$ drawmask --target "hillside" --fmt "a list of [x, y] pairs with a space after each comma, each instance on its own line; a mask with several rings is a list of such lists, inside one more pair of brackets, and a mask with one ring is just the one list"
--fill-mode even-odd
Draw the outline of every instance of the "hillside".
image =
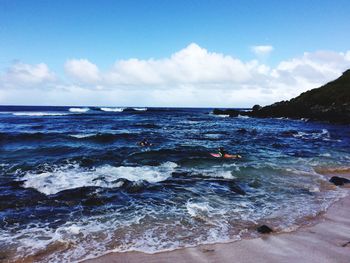
[[278, 117], [301, 118], [306, 118], [314, 120], [328, 121], [334, 123], [350, 123], [350, 70], [347, 70], [337, 79], [328, 83], [321, 87], [310, 90], [301, 94], [297, 97], [287, 101], [278, 102], [271, 105], [260, 108], [261, 107], [255, 107], [249, 115], [255, 117]]

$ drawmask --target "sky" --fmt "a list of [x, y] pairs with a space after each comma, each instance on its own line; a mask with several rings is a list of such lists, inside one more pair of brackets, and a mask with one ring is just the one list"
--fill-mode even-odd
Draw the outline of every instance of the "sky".
[[350, 0], [328, 1], [324, 0], [292, 1], [214, 0], [157, 0], [101, 1], [0, 0], [0, 105], [71, 105], [201, 107], [250, 107], [256, 104], [266, 105], [277, 101], [289, 99], [307, 90], [318, 87], [340, 76], [350, 65]]

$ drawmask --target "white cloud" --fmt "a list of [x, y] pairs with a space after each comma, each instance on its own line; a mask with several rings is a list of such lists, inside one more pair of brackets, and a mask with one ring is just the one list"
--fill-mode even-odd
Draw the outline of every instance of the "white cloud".
[[56, 80], [55, 73], [51, 72], [46, 64], [42, 63], [35, 65], [26, 64], [21, 62], [17, 62], [12, 65], [8, 68], [7, 68], [3, 74], [0, 74], [0, 88], [23, 88], [30, 87], [52, 82]]
[[[309, 89], [318, 87], [323, 84], [340, 76], [342, 72], [350, 67], [350, 51], [343, 52], [321, 51], [305, 53], [298, 57], [283, 61], [273, 68], [257, 60], [245, 62], [235, 57], [209, 51], [193, 43], [181, 50], [171, 55], [167, 58], [142, 60], [136, 58], [116, 61], [108, 71], [102, 71], [94, 64], [86, 59], [76, 59], [68, 60], [64, 66], [67, 78], [65, 82], [53, 81], [56, 77], [45, 64], [34, 65], [20, 64], [14, 65], [0, 77], [3, 87], [10, 84], [14, 89], [0, 89], [0, 103], [11, 103], [42, 104], [41, 96], [46, 96], [45, 104], [66, 105], [98, 105], [143, 106], [209, 106], [236, 107], [251, 106], [257, 103], [264, 105], [284, 99], [289, 99]], [[30, 90], [22, 96], [21, 86], [36, 87], [37, 91]], [[47, 85], [50, 81], [54, 83], [55, 89], [47, 89]]]
[[172, 55], [168, 58], [156, 60], [155, 59], [143, 60], [133, 59], [117, 61], [112, 68], [112, 69], [101, 76], [107, 85], [134, 86], [144, 85], [145, 86], [161, 86], [189, 84], [202, 84], [233, 83], [245, 81], [250, 77], [249, 67], [241, 61], [230, 56], [225, 56], [222, 54], [208, 52], [206, 49], [202, 48], [196, 44], [192, 43], [187, 47]]
[[274, 50], [273, 46], [269, 45], [259, 45], [255, 46], [252, 46], [251, 49], [253, 52], [254, 53], [258, 56], [267, 56]]
[[70, 77], [79, 82], [86, 83], [94, 83], [98, 81], [99, 79], [99, 71], [97, 66], [86, 59], [73, 59], [66, 61], [66, 62], [64, 66], [65, 71]]

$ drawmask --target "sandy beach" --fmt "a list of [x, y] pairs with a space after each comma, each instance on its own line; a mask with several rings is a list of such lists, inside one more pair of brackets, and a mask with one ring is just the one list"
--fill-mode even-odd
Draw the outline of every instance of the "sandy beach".
[[111, 253], [98, 258], [85, 261], [87, 263], [126, 262], [130, 263], [135, 262], [239, 262], [244, 262], [248, 263], [252, 262], [287, 262], [346, 263], [350, 262], [350, 195], [349, 197], [350, 188], [347, 187], [348, 195], [344, 198], [333, 204], [317, 221], [316, 225], [299, 228], [296, 232], [265, 235], [259, 238], [238, 241], [230, 243], [209, 245], [202, 245], [197, 247], [180, 249], [168, 252], [149, 254], [138, 252], [116, 253]]

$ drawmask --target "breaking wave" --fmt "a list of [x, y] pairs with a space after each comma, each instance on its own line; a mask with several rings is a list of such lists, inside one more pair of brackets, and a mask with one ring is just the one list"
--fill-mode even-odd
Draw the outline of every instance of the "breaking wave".
[[124, 108], [119, 107], [115, 108], [111, 108], [103, 107], [99, 109], [105, 112], [123, 112]]
[[86, 107], [84, 108], [69, 108], [69, 111], [75, 113], [84, 113], [89, 111], [90, 109], [91, 108], [86, 108]]
[[134, 110], [139, 111], [147, 111], [147, 108], [133, 108]]
[[19, 179], [21, 180], [25, 180], [24, 185], [25, 188], [33, 188], [42, 193], [48, 195], [55, 194], [61, 191], [71, 189], [82, 187], [89, 187], [89, 186], [110, 188], [123, 186], [123, 182], [117, 179], [125, 179], [132, 182], [143, 181], [150, 183], [154, 183], [162, 181], [168, 178], [177, 166], [174, 162], [167, 162], [159, 166], [145, 166], [137, 167], [121, 166], [117, 167], [106, 165], [92, 169], [85, 169], [76, 164], [67, 165], [55, 168], [47, 172], [35, 173], [29, 172]]

